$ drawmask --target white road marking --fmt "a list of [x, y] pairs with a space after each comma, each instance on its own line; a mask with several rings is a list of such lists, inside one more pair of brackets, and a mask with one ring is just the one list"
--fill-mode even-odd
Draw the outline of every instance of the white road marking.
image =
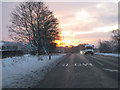
[[[92, 63], [77, 63], [79, 64], [76, 63], [72, 65], [69, 66], [75, 66], [76, 67], [83, 66], [87, 67], [85, 66], [93, 66]], [[70, 65], [68, 64], [62, 64], [63, 67], [66, 67]]]
[[77, 66], [77, 64], [73, 65], [76, 66]]
[[65, 65], [68, 66], [68, 64]]
[[118, 72], [118, 70], [110, 69], [102, 68], [105, 70], [112, 72]]
[[83, 63], [84, 66], [87, 66], [89, 64], [87, 63]]
[[92, 63], [89, 63], [90, 66], [93, 66]]

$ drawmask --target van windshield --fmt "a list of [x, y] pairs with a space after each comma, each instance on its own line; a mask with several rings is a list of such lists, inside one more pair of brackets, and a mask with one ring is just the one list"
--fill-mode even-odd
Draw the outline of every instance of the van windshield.
[[93, 47], [86, 47], [86, 49], [93, 49]]

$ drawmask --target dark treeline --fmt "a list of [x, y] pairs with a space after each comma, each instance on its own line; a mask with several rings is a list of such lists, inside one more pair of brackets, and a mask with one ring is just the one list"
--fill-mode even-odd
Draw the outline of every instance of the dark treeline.
[[99, 51], [102, 53], [120, 53], [120, 29], [116, 29], [118, 30], [113, 30], [112, 33], [112, 37], [111, 35], [112, 40], [110, 41], [99, 41]]

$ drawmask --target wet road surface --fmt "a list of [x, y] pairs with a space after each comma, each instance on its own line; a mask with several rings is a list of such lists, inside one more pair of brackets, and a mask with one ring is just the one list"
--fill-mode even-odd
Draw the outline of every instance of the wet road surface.
[[40, 81], [35, 87], [40, 88], [118, 88], [118, 58], [116, 57], [107, 56], [93, 55], [82, 55], [78, 53], [73, 53], [75, 54], [69, 54], [63, 57], [61, 62], [51, 71], [45, 76], [44, 80]]

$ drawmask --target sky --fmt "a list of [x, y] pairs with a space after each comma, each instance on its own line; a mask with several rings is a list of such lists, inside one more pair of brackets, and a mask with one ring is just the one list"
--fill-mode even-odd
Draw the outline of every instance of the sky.
[[[110, 40], [111, 38], [111, 31], [118, 28], [118, 3], [114, 2], [45, 2], [45, 5], [47, 5], [49, 10], [53, 11], [53, 14], [57, 17], [59, 21], [59, 25], [61, 29], [61, 34], [62, 38], [61, 41], [57, 41], [58, 43], [63, 42], [66, 44], [64, 45], [78, 45], [84, 43], [94, 44], [94, 45], [98, 46], [98, 41], [101, 40]], [[14, 8], [15, 8], [18, 3], [16, 2], [2, 2], [2, 39], [6, 41], [11, 41], [11, 40], [8, 35], [9, 35], [9, 33], [7, 27], [8, 26], [10, 25], [10, 14]]]
[[0, 17], [0, 42], [2, 39], [2, 3], [0, 1], [0, 14], [1, 12]]

